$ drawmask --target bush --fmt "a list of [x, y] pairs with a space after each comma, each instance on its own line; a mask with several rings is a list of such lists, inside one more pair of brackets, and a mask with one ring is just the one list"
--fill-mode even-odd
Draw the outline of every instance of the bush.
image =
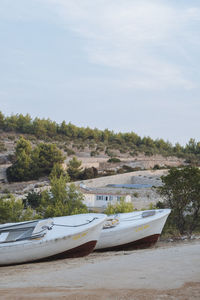
[[27, 208], [29, 207], [34, 209], [38, 208], [41, 203], [41, 197], [42, 199], [41, 193], [33, 192], [29, 192], [25, 199], [23, 199], [23, 202], [24, 208], [28, 209]]
[[98, 177], [98, 172], [97, 168], [93, 167], [89, 168], [85, 168], [81, 176], [82, 181], [83, 180], [90, 179]]
[[162, 168], [157, 164], [155, 164], [153, 168], [153, 170], [158, 170]]
[[91, 151], [90, 154], [91, 158], [92, 157], [99, 155], [99, 152], [95, 150], [96, 151]]
[[65, 152], [67, 152], [67, 155], [70, 156], [75, 154], [75, 151], [65, 146], [64, 149]]
[[113, 204], [113, 205], [109, 203], [105, 211], [104, 212], [104, 213], [109, 215], [114, 214], [121, 213], [125, 213], [134, 211], [134, 209], [133, 204], [129, 202], [130, 203], [125, 202], [124, 198], [123, 200], [122, 198], [119, 203]]
[[0, 152], [4, 152], [8, 150], [7, 149], [5, 146], [5, 143], [1, 142], [0, 143]]
[[113, 163], [117, 163], [122, 161], [118, 158], [114, 157], [111, 158], [107, 160], [109, 161], [106, 162]]

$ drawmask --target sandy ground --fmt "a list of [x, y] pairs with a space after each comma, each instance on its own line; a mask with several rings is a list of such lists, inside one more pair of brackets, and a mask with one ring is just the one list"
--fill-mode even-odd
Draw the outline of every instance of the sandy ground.
[[161, 300], [174, 299], [186, 300], [191, 299], [200, 299], [200, 240], [192, 242], [170, 243], [159, 243], [153, 248], [142, 250], [113, 252], [95, 253], [83, 258], [68, 259], [49, 262], [26, 264], [14, 266], [0, 267], [0, 299], [68, 299], [72, 300], [87, 299], [113, 299], [117, 300], [134, 299], [157, 299]]

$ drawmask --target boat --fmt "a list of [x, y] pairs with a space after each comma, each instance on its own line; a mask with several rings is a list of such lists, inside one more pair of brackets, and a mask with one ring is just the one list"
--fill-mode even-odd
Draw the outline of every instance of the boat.
[[132, 249], [145, 248], [154, 245], [158, 240], [168, 216], [172, 210], [169, 209], [161, 209], [157, 210], [137, 211], [129, 213], [122, 213], [115, 215], [108, 216], [106, 220], [98, 241], [96, 245], [95, 250], [125, 250]]
[[85, 256], [91, 253], [95, 247], [107, 215], [102, 214], [87, 213], [89, 214], [82, 214], [69, 216], [57, 217], [48, 219], [38, 220], [16, 223], [9, 223], [0, 225], [0, 265], [6, 265], [23, 263], [36, 261], [56, 259], [59, 258], [78, 257]]

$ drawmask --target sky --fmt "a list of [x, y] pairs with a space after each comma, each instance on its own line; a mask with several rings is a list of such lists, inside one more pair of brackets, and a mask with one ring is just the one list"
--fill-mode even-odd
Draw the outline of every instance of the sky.
[[142, 137], [149, 136], [154, 139], [163, 139], [172, 143], [187, 144], [191, 137], [200, 142], [200, 0], [194, 0], [44, 0], [1, 0], [0, 7], [0, 110], [7, 116], [14, 114], [30, 114], [32, 118], [38, 117], [53, 120], [60, 123], [64, 120], [77, 126], [103, 129], [107, 128], [116, 132], [134, 132]]

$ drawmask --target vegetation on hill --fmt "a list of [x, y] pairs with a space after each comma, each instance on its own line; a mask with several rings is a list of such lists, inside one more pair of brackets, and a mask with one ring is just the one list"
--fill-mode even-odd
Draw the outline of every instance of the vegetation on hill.
[[[111, 157], [115, 156], [112, 150], [118, 150], [122, 153], [128, 153], [133, 156], [134, 156], [141, 152], [148, 156], [155, 154], [160, 154], [168, 156], [173, 155], [186, 158], [188, 162], [196, 164], [200, 162], [200, 142], [197, 142], [192, 138], [184, 148], [178, 142], [174, 147], [171, 143], [166, 142], [162, 139], [158, 139], [154, 140], [149, 137], [144, 137], [142, 138], [133, 132], [127, 133], [115, 133], [107, 129], [101, 130], [88, 128], [78, 127], [70, 123], [66, 124], [64, 120], [60, 125], [49, 119], [41, 119], [37, 118], [33, 119], [27, 114], [27, 115], [18, 114], [5, 117], [0, 111], [0, 129], [4, 132], [13, 132], [23, 134], [29, 134], [36, 137], [38, 139], [42, 139], [46, 141], [54, 140], [63, 141], [67, 143], [71, 143], [78, 149], [84, 149], [87, 145], [91, 150], [91, 155], [97, 155], [101, 150]], [[75, 152], [66, 146], [66, 151], [74, 153]]]
[[30, 142], [25, 139], [26, 138], [21, 137], [17, 143], [13, 160], [14, 160], [13, 165], [6, 169], [7, 177], [9, 182], [25, 181], [39, 178], [43, 176], [49, 175], [53, 168], [55, 164], [60, 164], [64, 161], [64, 157], [61, 151], [57, 148], [55, 144], [51, 144], [41, 143], [33, 149]]
[[8, 167], [6, 171], [7, 178], [9, 182], [14, 182], [27, 181], [37, 179], [41, 177], [50, 175], [51, 179], [56, 176], [62, 176], [69, 181], [73, 181], [94, 178], [98, 176], [98, 170], [93, 167], [84, 169], [81, 167], [82, 161], [77, 159], [75, 156], [70, 160], [67, 167], [67, 171], [63, 170], [62, 164], [65, 158], [62, 153], [55, 144], [40, 143], [33, 149], [30, 142], [23, 137], [20, 137], [16, 145], [15, 152], [12, 158], [13, 163], [12, 166]]

